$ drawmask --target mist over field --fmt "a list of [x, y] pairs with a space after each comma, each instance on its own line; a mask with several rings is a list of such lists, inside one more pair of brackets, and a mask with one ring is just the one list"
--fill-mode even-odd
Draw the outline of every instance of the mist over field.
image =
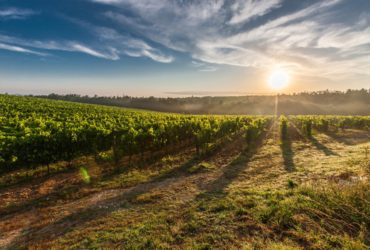
[[[265, 115], [273, 115], [275, 111], [275, 107], [276, 95], [231, 96], [222, 96], [214, 97], [210, 96], [198, 97], [166, 98], [146, 97], [136, 97], [122, 96], [110, 97], [98, 96], [64, 95], [51, 94], [47, 96], [40, 96], [38, 97], [53, 99], [114, 106], [145, 109], [157, 111], [194, 114], [242, 114]], [[370, 115], [370, 90], [361, 89], [363, 90], [349, 90], [345, 92], [335, 91], [326, 91], [299, 93], [290, 95], [282, 94], [278, 94], [278, 114], [295, 115], [325, 115]]]

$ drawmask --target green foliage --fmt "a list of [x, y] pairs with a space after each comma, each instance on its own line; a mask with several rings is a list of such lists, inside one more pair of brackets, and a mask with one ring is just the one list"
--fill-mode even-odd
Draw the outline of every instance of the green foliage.
[[262, 126], [267, 123], [268, 118], [245, 116], [205, 116], [166, 114], [151, 112], [145, 112], [109, 107], [65, 102], [26, 97], [22, 97], [7, 95], [0, 95], [0, 169], [10, 169], [14, 167], [34, 167], [40, 165], [46, 165], [59, 161], [65, 161], [69, 162], [76, 157], [87, 155], [95, 155], [97, 160], [100, 152], [112, 151], [112, 158], [117, 165], [122, 157], [158, 151], [164, 148], [177, 145], [183, 141], [193, 141], [198, 153], [207, 151], [210, 144], [215, 142], [220, 138], [234, 134], [247, 126]]
[[300, 115], [296, 116], [291, 116], [289, 117], [297, 127], [301, 129], [305, 136], [311, 137], [312, 133], [312, 128], [316, 129], [316, 130], [324, 132], [328, 132], [331, 130], [336, 131], [339, 129], [350, 129], [348, 128], [356, 129], [369, 130], [370, 126], [370, 116], [348, 116], [318, 115], [312, 116], [314, 115]]
[[209, 171], [215, 169], [215, 166], [214, 165], [207, 162], [202, 162], [200, 163], [195, 165], [188, 169], [188, 172], [191, 173], [196, 173], [205, 171]]
[[[206, 153], [210, 147], [221, 139], [244, 131], [248, 146], [252, 146], [265, 128], [269, 121], [270, 117], [246, 116], [180, 115], [138, 111], [118, 108], [74, 103], [8, 95], [0, 95], [0, 169], [4, 170], [16, 167], [35, 167], [39, 165], [46, 165], [60, 161], [69, 162], [78, 156], [95, 155], [98, 160], [99, 153], [111, 150], [113, 159], [117, 165], [122, 157], [159, 151], [179, 144], [184, 141], [192, 141], [198, 154]], [[296, 116], [291, 118], [294, 123], [299, 123], [307, 136], [311, 136], [312, 128], [327, 130], [331, 127], [368, 129], [370, 125], [370, 116]], [[288, 119], [284, 116], [280, 116], [280, 125], [282, 141], [286, 139], [288, 131]]]
[[289, 179], [287, 184], [288, 188], [292, 189], [298, 186], [297, 183], [296, 184], [293, 180]]
[[281, 140], [283, 141], [287, 139], [288, 135], [288, 119], [284, 116], [280, 116], [280, 130]]
[[80, 169], [80, 173], [82, 180], [86, 183], [90, 183], [91, 178], [86, 168], [82, 167]]
[[247, 123], [244, 127], [245, 133], [245, 137], [248, 146], [253, 146], [257, 140], [264, 130], [268, 122], [269, 121], [263, 118], [258, 118], [260, 119], [256, 119], [248, 124]]

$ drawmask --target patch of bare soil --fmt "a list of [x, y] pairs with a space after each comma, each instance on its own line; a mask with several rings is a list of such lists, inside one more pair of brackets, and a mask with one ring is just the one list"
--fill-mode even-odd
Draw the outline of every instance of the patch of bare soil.
[[5, 188], [0, 191], [0, 211], [3, 211], [9, 204], [16, 205], [28, 200], [38, 199], [39, 198], [58, 190], [68, 184], [80, 183], [81, 181], [78, 170], [74, 170], [76, 171], [55, 175], [43, 180], [31, 181], [31, 182], [13, 186]]

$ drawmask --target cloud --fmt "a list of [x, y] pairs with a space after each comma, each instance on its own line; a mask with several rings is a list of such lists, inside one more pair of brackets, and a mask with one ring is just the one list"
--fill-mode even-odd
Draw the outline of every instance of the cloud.
[[[116, 7], [104, 13], [105, 17], [115, 22], [122, 27], [129, 27], [140, 36], [170, 49], [190, 54], [194, 61], [205, 63], [246, 67], [253, 67], [258, 69], [267, 70], [277, 64], [282, 65], [291, 69], [298, 74], [322, 75], [334, 79], [339, 78], [338, 72], [348, 75], [352, 72], [357, 74], [370, 75], [370, 61], [369, 57], [370, 39], [370, 16], [360, 8], [358, 15], [349, 16], [345, 7], [351, 3], [341, 0], [316, 1], [309, 4], [301, 4], [301, 8], [285, 9], [286, 2], [279, 0], [257, 1], [250, 0], [246, 1], [237, 0], [221, 1], [171, 1], [167, 0], [159, 1], [146, 0], [140, 1], [129, 0], [111, 1], [94, 0], [98, 2]], [[268, 19], [264, 16], [275, 11]], [[343, 15], [347, 18], [337, 18]]]
[[[59, 40], [43, 40], [27, 39], [4, 35], [0, 34], [0, 42], [4, 42], [0, 48], [1, 49], [11, 50], [15, 52], [19, 52], [43, 56], [47, 54], [24, 48], [24, 47], [43, 50], [77, 52], [104, 59], [111, 60], [119, 60], [121, 55], [124, 55], [136, 57], [146, 57], [158, 62], [167, 63], [174, 61], [174, 59], [171, 55], [167, 55], [158, 49], [151, 46], [143, 40], [119, 33], [115, 29], [91, 24], [82, 20], [62, 15], [59, 15], [64, 19], [77, 25], [94, 34], [98, 41], [92, 41], [90, 42], [96, 45], [88, 45], [83, 42], [58, 39]], [[8, 9], [0, 10], [0, 17], [16, 19], [26, 18], [28, 16], [36, 14], [38, 13], [32, 10], [24, 9], [10, 8]], [[95, 2], [110, 3], [116, 3], [120, 1], [97, 1]]]
[[118, 53], [127, 55], [133, 57], [147, 57], [155, 61], [163, 63], [170, 63], [174, 61], [174, 58], [170, 55], [166, 55], [159, 50], [151, 46], [143, 40], [131, 37], [128, 35], [124, 35], [119, 33], [115, 30], [111, 28], [102, 27], [89, 25], [90, 30], [96, 33], [96, 35], [107, 43], [115, 47]]
[[116, 60], [120, 59], [120, 58], [117, 53], [117, 51], [113, 48], [110, 49], [110, 52], [112, 52], [108, 54], [104, 54], [102, 53], [80, 44], [76, 43], [70, 43], [70, 47], [59, 48], [62, 50], [64, 49], [65, 50], [81, 52], [89, 55], [101, 58], [112, 60]]
[[22, 47], [0, 43], [0, 49], [7, 50], [15, 52], [17, 52], [31, 54], [43, 56], [47, 55], [47, 54], [39, 52], [32, 50], [27, 49]]
[[95, 57], [112, 60], [118, 60], [119, 56], [114, 48], [109, 48], [104, 51], [99, 51], [91, 48], [83, 44], [78, 42], [66, 41], [45, 41], [26, 39], [22, 39], [15, 37], [0, 35], [0, 42], [3, 42], [0, 48], [10, 50], [17, 52], [33, 54], [43, 56], [48, 55], [45, 53], [36, 51], [24, 48], [24, 47], [42, 50], [76, 52], [87, 54]]
[[[17, 46], [21, 46], [44, 50], [56, 51], [79, 52], [92, 56], [109, 60], [119, 60], [121, 55], [125, 55], [133, 57], [147, 57], [155, 61], [163, 63], [170, 63], [175, 59], [171, 56], [165, 55], [160, 51], [150, 46], [142, 40], [130, 38], [130, 37], [121, 35], [110, 29], [102, 29], [101, 27], [95, 31], [100, 34], [102, 39], [108, 44], [99, 49], [92, 48], [80, 42], [74, 41], [60, 41], [48, 40], [44, 41], [28, 39], [22, 39], [8, 36], [0, 35], [0, 42], [5, 42], [9, 44], [15, 44], [13, 45], [8, 45], [7, 49], [17, 52], [20, 52], [38, 55], [47, 55], [44, 53], [38, 52], [22, 48]], [[1, 48], [6, 49], [5, 44]]]
[[[166, 0], [160, 1], [144, 0], [140, 1], [128, 0], [124, 0], [112, 5], [117, 7], [117, 10], [105, 11], [104, 16], [120, 24], [122, 28], [129, 27], [138, 35], [156, 43], [158, 43], [170, 49], [186, 52], [189, 52], [189, 47], [193, 46], [197, 39], [209, 35], [211, 36], [221, 25], [225, 14], [223, 10], [224, 0], [206, 0], [197, 2], [191, 1], [176, 1]], [[134, 13], [131, 17], [123, 13], [126, 11], [130, 11]], [[221, 21], [220, 25], [216, 24]]]
[[203, 62], [197, 61], [193, 61], [192, 60], [191, 65], [194, 67], [198, 69], [198, 71], [203, 72], [212, 72], [217, 71], [217, 67], [213, 66], [214, 65], [207, 64]]
[[264, 15], [271, 11], [272, 9], [280, 7], [281, 5], [282, 0], [267, 0], [263, 1], [253, 0], [245, 0], [243, 1], [239, 0], [241, 1], [236, 1], [231, 7], [232, 10], [234, 14], [230, 20], [229, 21], [230, 24], [235, 24], [248, 21], [249, 20], [255, 17]]
[[40, 13], [29, 9], [10, 8], [6, 8], [4, 9], [0, 9], [0, 19], [25, 19], [31, 16], [39, 14]]
[[118, 57], [118, 55], [125, 55], [133, 57], [146, 57], [158, 62], [165, 63], [169, 63], [174, 61], [174, 59], [171, 55], [167, 55], [158, 49], [150, 45], [142, 39], [135, 38], [127, 34], [123, 34], [119, 33], [116, 29], [111, 28], [92, 24], [81, 20], [64, 16], [64, 20], [65, 19], [69, 21], [82, 27], [94, 35], [99, 41], [99, 43], [107, 47], [110, 47]]

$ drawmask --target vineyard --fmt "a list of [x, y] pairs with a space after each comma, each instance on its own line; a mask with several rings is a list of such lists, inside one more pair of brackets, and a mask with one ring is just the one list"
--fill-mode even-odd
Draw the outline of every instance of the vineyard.
[[0, 248], [10, 249], [39, 248], [64, 249], [115, 249], [119, 248], [142, 249], [225, 249], [225, 245], [235, 249], [367, 249], [370, 220], [368, 179], [370, 175], [370, 116], [343, 116], [299, 115], [295, 116], [191, 115], [164, 113], [18, 96], [0, 95], [0, 229]]
[[353, 129], [370, 130], [370, 116], [293, 116], [289, 118], [304, 132], [304, 134], [308, 137], [312, 135], [312, 128], [322, 132], [337, 131], [340, 129], [342, 130], [347, 129]]
[[59, 161], [70, 161], [78, 156], [87, 155], [96, 155], [100, 152], [112, 150], [116, 164], [124, 156], [132, 157], [132, 155], [158, 151], [169, 147], [173, 147], [186, 141], [192, 142], [199, 154], [207, 150], [210, 144], [226, 136], [230, 136], [242, 130], [246, 132], [247, 140], [251, 143], [261, 132], [269, 122], [269, 118], [263, 117], [237, 116], [198, 116], [166, 114], [110, 108], [99, 106], [79, 104], [22, 97], [18, 97], [2, 95], [0, 99], [1, 114], [0, 127], [0, 168], [25, 167], [31, 167], [41, 165], [47, 165]]

